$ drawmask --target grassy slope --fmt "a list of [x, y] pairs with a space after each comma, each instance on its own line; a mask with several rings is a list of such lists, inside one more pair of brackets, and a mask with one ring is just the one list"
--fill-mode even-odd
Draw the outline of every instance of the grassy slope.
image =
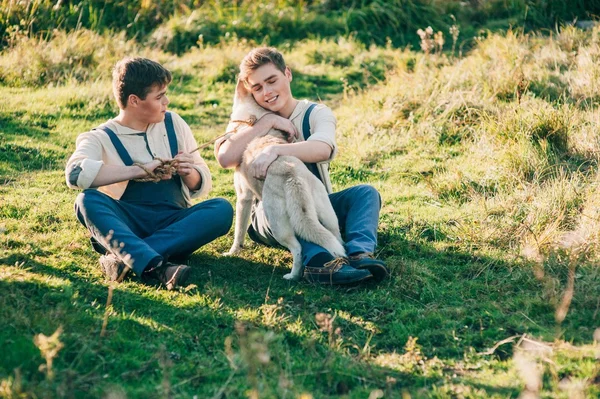
[[[109, 117], [113, 107], [107, 82], [42, 89], [0, 87], [0, 229], [0, 342], [6, 342], [0, 364], [0, 396], [149, 397], [301, 397], [367, 397], [377, 389], [391, 398], [407, 393], [415, 397], [517, 397], [527, 384], [536, 387], [535, 367], [543, 369], [542, 387], [545, 397], [568, 397], [580, 391], [592, 397], [600, 392], [592, 335], [598, 324], [599, 281], [593, 224], [584, 232], [582, 220], [596, 209], [597, 111], [597, 34], [568, 30], [555, 39], [492, 37], [481, 43], [473, 53], [461, 60], [390, 50], [366, 50], [350, 43], [306, 42], [286, 55], [295, 72], [294, 87], [299, 97], [321, 98], [332, 104], [339, 119], [341, 155], [332, 167], [338, 189], [367, 181], [381, 190], [383, 201], [379, 255], [388, 261], [393, 277], [377, 286], [330, 289], [282, 280], [292, 257], [282, 251], [252, 246], [237, 259], [220, 258], [232, 241], [232, 234], [205, 247], [191, 258], [193, 287], [174, 293], [130, 280], [115, 287], [106, 337], [99, 337], [108, 291], [84, 231], [71, 214], [75, 193], [65, 187], [62, 169], [77, 134]], [[189, 121], [200, 144], [223, 131], [230, 107], [232, 69], [246, 49], [240, 44], [222, 50], [209, 49], [163, 59], [178, 77], [172, 87], [172, 107]], [[49, 336], [62, 326], [59, 340], [65, 344], [53, 361], [54, 379], [37, 366], [45, 362], [32, 338], [40, 332]], [[214, 194], [234, 201], [231, 172], [218, 169], [209, 148], [202, 153], [214, 173]], [[524, 334], [546, 342], [546, 351], [518, 350], [511, 341], [498, 347], [490, 356], [481, 353], [503, 339]], [[570, 270], [574, 270], [575, 292], [564, 322], [557, 324], [554, 317], [566, 287]], [[568, 230], [584, 234], [592, 248], [555, 249]], [[382, 68], [391, 68], [386, 82], [369, 87]], [[368, 88], [355, 95], [351, 87]]]

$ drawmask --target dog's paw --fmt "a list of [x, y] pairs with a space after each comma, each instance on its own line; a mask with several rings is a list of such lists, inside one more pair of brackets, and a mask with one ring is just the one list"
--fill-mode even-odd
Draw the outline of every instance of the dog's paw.
[[300, 280], [302, 276], [298, 275], [298, 276], [291, 273], [288, 273], [283, 276], [284, 279], [292, 281], [298, 281]]
[[233, 256], [240, 252], [241, 248], [232, 248], [228, 251], [221, 254], [224, 256]]

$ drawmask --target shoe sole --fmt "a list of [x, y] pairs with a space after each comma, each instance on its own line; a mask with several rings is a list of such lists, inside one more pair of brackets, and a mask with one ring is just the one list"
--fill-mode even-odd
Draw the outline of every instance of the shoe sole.
[[389, 276], [389, 271], [385, 266], [381, 265], [374, 264], [370, 264], [362, 267], [358, 267], [357, 270], [368, 270], [372, 275], [374, 279], [374, 281], [379, 282], [383, 280], [387, 277]]
[[365, 276], [342, 282], [337, 283], [333, 283], [331, 280], [327, 281], [324, 281], [312, 280], [306, 277], [304, 277], [305, 280], [309, 282], [314, 284], [325, 285], [348, 285], [364, 281], [365, 280], [372, 278], [372, 275], [369, 275]]

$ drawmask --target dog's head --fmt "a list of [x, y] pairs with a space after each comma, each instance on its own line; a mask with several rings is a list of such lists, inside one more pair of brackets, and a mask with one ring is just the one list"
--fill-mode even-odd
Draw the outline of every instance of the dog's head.
[[257, 120], [269, 112], [260, 106], [255, 100], [250, 91], [242, 80], [238, 79], [234, 97], [233, 106], [231, 117], [231, 120]]

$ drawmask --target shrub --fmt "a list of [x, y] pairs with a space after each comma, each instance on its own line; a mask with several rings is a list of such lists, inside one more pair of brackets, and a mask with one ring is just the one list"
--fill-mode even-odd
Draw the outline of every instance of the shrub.
[[100, 77], [110, 76], [110, 72], [116, 61], [126, 55], [132, 55], [153, 54], [147, 51], [143, 51], [133, 40], [127, 40], [124, 33], [115, 36], [101, 35], [88, 30], [80, 30], [69, 33], [62, 31], [54, 31], [49, 41], [25, 36], [20, 37], [11, 48], [1, 53], [0, 60], [0, 81], [13, 86], [38, 86], [50, 84], [61, 84], [71, 80], [80, 82], [96, 80]]
[[[527, 30], [539, 28], [554, 28], [558, 23], [589, 18], [600, 13], [600, 4], [586, 0], [569, 1], [525, 0], [507, 2], [503, 0], [480, 1], [402, 0], [334, 0], [312, 1], [270, 0], [263, 2], [243, 0], [202, 1], [194, 0], [153, 2], [149, 1], [85, 0], [74, 2], [44, 0], [4, 1], [0, 2], [0, 48], [10, 44], [16, 31], [41, 38], [55, 29], [71, 31], [83, 28], [102, 33], [109, 31], [126, 31], [128, 36], [144, 43], [151, 37], [150, 43], [156, 43], [163, 49], [179, 54], [196, 45], [200, 37], [205, 43], [214, 44], [219, 42], [227, 33], [258, 42], [265, 42], [275, 45], [311, 37], [332, 38], [354, 34], [359, 41], [368, 44], [404, 46], [411, 45], [418, 49], [419, 39], [416, 33], [418, 29], [430, 25], [436, 31], [448, 32], [451, 25], [461, 26], [462, 37], [469, 39], [479, 35], [480, 29], [507, 30], [512, 26], [523, 26]], [[472, 43], [467, 40], [459, 45], [469, 47]], [[565, 36], [565, 45], [571, 41]], [[448, 40], [446, 48], [451, 49]]]
[[321, 15], [302, 6], [292, 6], [293, 2], [276, 9], [274, 2], [260, 3], [245, 1], [240, 3], [238, 7], [230, 7], [208, 3], [187, 15], [179, 16], [174, 16], [156, 29], [151, 36], [150, 42], [166, 51], [181, 54], [193, 47], [206, 44], [212, 45], [226, 41], [230, 38], [237, 38], [277, 45], [290, 41], [296, 41], [315, 36], [328, 37], [339, 35], [345, 32], [343, 23], [338, 18]]

